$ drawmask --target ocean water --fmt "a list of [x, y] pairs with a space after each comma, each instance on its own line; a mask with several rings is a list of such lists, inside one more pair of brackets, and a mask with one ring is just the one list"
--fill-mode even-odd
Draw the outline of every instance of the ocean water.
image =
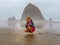
[[[58, 23], [45, 23], [42, 28], [49, 29], [60, 30], [60, 23], [56, 22]], [[0, 29], [2, 27], [3, 28], [8, 27], [12, 27], [14, 26], [9, 26], [7, 22], [8, 21], [0, 21]], [[15, 26], [16, 28], [21, 27], [21, 26], [20, 22], [16, 23]], [[43, 22], [39, 23], [42, 24], [42, 23]], [[40, 26], [42, 26], [41, 24]], [[37, 24], [37, 26], [38, 26], [38, 25]]]
[[59, 30], [60, 30], [60, 23], [56, 22], [58, 23], [45, 23], [47, 24], [43, 27], [47, 29]]

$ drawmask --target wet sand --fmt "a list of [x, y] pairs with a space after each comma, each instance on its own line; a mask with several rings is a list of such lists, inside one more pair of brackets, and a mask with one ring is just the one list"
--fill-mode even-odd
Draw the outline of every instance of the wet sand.
[[[21, 31], [18, 29], [5, 28], [0, 28], [0, 45], [60, 45], [60, 35], [56, 34], [53, 34], [48, 32], [44, 32], [44, 30], [42, 30], [42, 32], [37, 31], [37, 32], [34, 33], [34, 35], [29, 35], [29, 33], [25, 33], [24, 31]], [[38, 32], [40, 33], [37, 33]]]

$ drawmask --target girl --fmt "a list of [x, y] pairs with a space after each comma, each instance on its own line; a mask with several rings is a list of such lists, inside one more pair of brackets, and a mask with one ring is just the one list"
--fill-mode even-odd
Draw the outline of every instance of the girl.
[[28, 32], [33, 33], [35, 31], [35, 27], [33, 22], [31, 18], [29, 17], [27, 17], [26, 20], [26, 28], [25, 32]]

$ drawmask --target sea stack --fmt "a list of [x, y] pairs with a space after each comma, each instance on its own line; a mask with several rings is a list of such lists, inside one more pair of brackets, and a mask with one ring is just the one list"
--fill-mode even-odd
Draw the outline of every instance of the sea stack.
[[36, 27], [40, 27], [41, 26], [42, 27], [44, 23], [41, 23], [41, 21], [45, 21], [45, 20], [41, 12], [38, 7], [30, 3], [25, 7], [25, 8], [23, 12], [22, 17], [20, 21], [22, 26], [24, 26], [26, 22], [25, 21], [26, 17], [31, 17], [34, 22]]
[[21, 20], [23, 20], [21, 21], [25, 20], [25, 18], [29, 16], [30, 17], [34, 20], [45, 20], [42, 15], [41, 10], [40, 12], [39, 8], [34, 5], [30, 3], [25, 7], [25, 8], [23, 12]]

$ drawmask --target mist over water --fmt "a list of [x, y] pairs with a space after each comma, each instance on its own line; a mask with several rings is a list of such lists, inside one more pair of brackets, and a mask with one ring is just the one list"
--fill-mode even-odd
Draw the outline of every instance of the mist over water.
[[9, 25], [7, 21], [0, 21], [0, 28], [17, 28], [21, 27], [20, 23], [18, 21], [17, 23], [13, 25], [13, 22], [12, 25]]
[[[57, 23], [52, 23], [52, 24], [48, 23], [47, 22], [44, 24], [44, 22], [42, 23], [42, 22], [37, 22], [37, 21], [35, 21], [35, 25], [37, 25], [36, 29], [38, 27], [39, 28], [39, 26], [42, 26], [42, 30], [44, 27], [45, 29], [51, 29], [52, 28], [53, 30], [59, 30], [60, 29], [60, 23], [57, 22]], [[24, 28], [25, 27], [25, 21], [24, 24], [23, 23], [21, 24], [19, 21], [16, 23], [15, 22], [12, 22], [12, 25], [9, 25], [7, 21], [0, 21], [0, 28]], [[38, 24], [40, 23], [40, 25], [37, 25]], [[22, 27], [21, 25], [23, 25]], [[42, 26], [43, 23], [43, 26]], [[15, 24], [14, 23], [15, 23]], [[13, 24], [14, 24], [14, 25]]]
[[59, 30], [60, 28], [60, 23], [55, 23], [49, 24], [51, 23], [46, 23], [45, 28], [48, 29]]
[[0, 21], [0, 27], [8, 27], [7, 21]]

